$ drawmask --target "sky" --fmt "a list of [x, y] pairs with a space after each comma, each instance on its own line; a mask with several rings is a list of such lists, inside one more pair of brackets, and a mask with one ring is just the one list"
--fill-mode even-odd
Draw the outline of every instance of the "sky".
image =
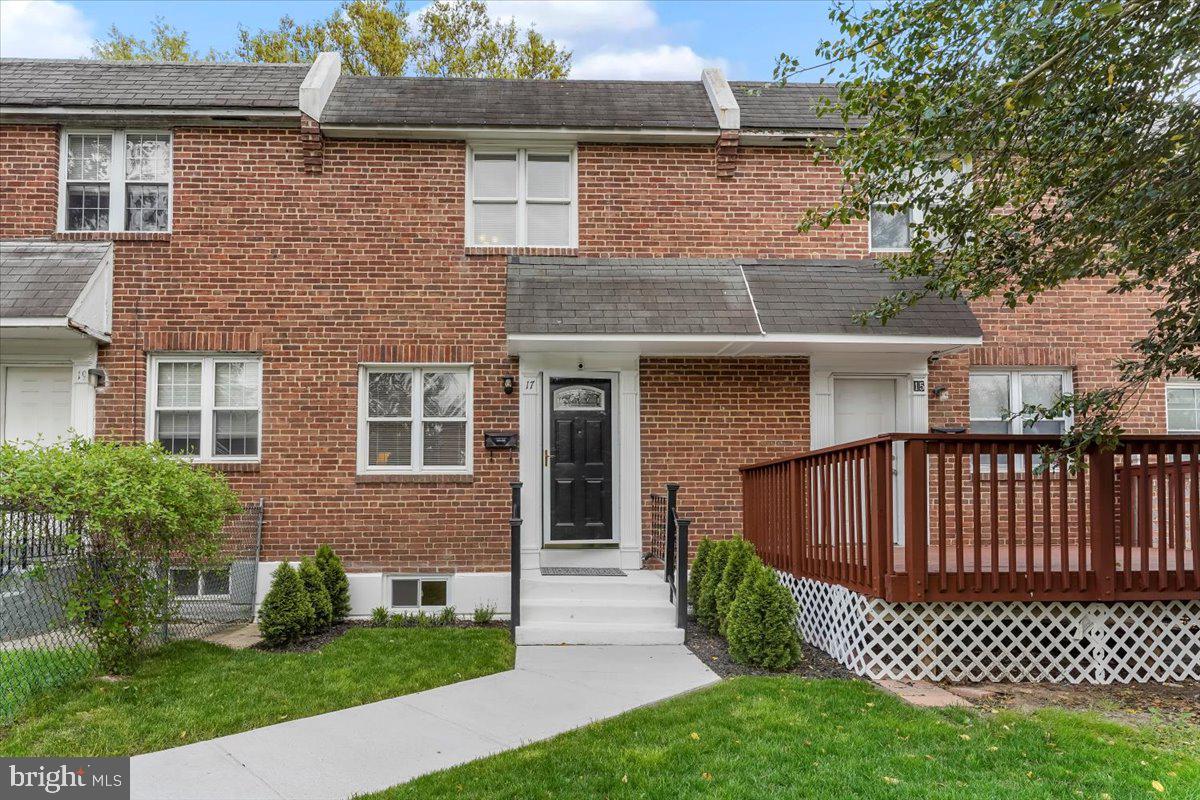
[[[817, 41], [835, 34], [824, 0], [491, 0], [487, 3], [492, 15], [529, 25], [574, 51], [572, 78], [645, 79], [697, 79], [703, 67], [721, 67], [729, 79], [770, 80], [776, 57], [783, 51], [816, 65]], [[239, 23], [253, 30], [273, 26], [286, 14], [301, 22], [325, 18], [338, 4], [337, 0], [185, 0], [0, 0], [0, 57], [88, 57], [93, 42], [115, 24], [125, 33], [147, 39], [156, 15], [191, 35], [191, 45], [199, 52], [233, 50]], [[407, 3], [410, 12], [418, 11], [428, 3], [418, 0]], [[825, 73], [816, 71], [804, 77], [815, 81]]]

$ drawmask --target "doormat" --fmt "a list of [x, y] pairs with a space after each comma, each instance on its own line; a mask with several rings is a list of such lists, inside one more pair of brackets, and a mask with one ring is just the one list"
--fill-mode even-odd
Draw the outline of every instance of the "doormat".
[[627, 573], [617, 568], [564, 567], [541, 567], [541, 576], [581, 576], [592, 577], [596, 576], [609, 577], [626, 577]]

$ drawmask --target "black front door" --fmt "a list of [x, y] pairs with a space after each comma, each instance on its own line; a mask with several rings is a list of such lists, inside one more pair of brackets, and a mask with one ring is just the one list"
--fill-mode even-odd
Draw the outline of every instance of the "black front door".
[[550, 541], [612, 540], [612, 447], [611, 406], [612, 384], [611, 379], [550, 378]]

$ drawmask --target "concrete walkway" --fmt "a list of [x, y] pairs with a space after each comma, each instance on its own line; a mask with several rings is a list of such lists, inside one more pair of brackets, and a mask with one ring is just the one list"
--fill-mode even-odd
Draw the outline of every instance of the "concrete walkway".
[[131, 782], [132, 800], [332, 800], [380, 790], [424, 774], [511, 749], [719, 681], [718, 677], [682, 645], [518, 647], [514, 670], [400, 697], [132, 758]]

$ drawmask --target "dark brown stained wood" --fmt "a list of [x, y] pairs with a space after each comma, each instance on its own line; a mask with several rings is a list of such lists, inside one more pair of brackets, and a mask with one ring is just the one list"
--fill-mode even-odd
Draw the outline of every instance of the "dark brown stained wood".
[[1068, 552], [1069, 544], [1069, 497], [1068, 470], [1066, 462], [1060, 459], [1055, 466], [1059, 480], [1059, 500], [1058, 505], [1059, 527], [1059, 546], [1062, 563], [1062, 579], [1064, 585], [1069, 585], [1070, 580]]
[[1035, 545], [1034, 489], [1034, 481], [1030, 470], [1032, 463], [1033, 445], [1025, 444], [1022, 448], [1022, 461], [1025, 472], [1023, 481], [1025, 488], [1025, 528], [1026, 560], [1026, 585], [1032, 588], [1035, 584], [1035, 579], [1033, 566]]
[[[1052, 563], [1052, 546], [1053, 532], [1052, 528], [1053, 514], [1051, 495], [1051, 484], [1052, 474], [1051, 470], [1047, 469], [1042, 471], [1040, 479], [1042, 489], [1043, 549], [1043, 559], [1044, 569], [1042, 577], [1044, 591], [1050, 591], [1052, 587], [1052, 568], [1048, 568]], [[1033, 470], [1032, 462], [1026, 468], [1028, 472]]]
[[[955, 446], [956, 461], [955, 459], [955, 549], [958, 564], [964, 563], [964, 546], [965, 532], [963, 524], [964, 515], [963, 510], [963, 480], [964, 444], [956, 441]], [[964, 571], [956, 569], [957, 589], [960, 593], [964, 591], [966, 578]]]
[[989, 472], [990, 486], [990, 539], [992, 554], [992, 564], [990, 589], [993, 593], [1000, 590], [999, 565], [999, 471], [997, 443], [992, 442], [989, 447], [990, 468]]
[[944, 593], [948, 590], [947, 572], [945, 567], [947, 547], [946, 508], [946, 442], [937, 442], [935, 445], [937, 452], [938, 475], [937, 479], [938, 493], [937, 499], [938, 539], [937, 546], [939, 562], [938, 579], [939, 590]]
[[1139, 497], [1138, 504], [1139, 518], [1138, 534], [1140, 549], [1141, 580], [1140, 588], [1144, 590], [1150, 590], [1149, 565], [1149, 553], [1151, 522], [1151, 502], [1149, 452], [1151, 446], [1143, 443], [1139, 450], [1139, 467], [1138, 473], [1139, 485]]
[[[1089, 452], [1084, 469], [1073, 474], [1062, 460], [1039, 473], [1032, 468], [1040, 443], [1016, 438], [969, 435], [952, 437], [903, 435], [877, 437], [742, 469], [746, 534], [766, 562], [797, 575], [836, 584], [895, 602], [974, 599], [1066, 601], [1200, 599], [1200, 438], [1127, 437], [1114, 452]], [[902, 502], [904, 542], [893, 545], [893, 507]], [[903, 441], [903, 480], [893, 480], [892, 446]], [[971, 482], [972, 512], [966, 520], [964, 473]]]
[[971, 442], [971, 458], [972, 470], [971, 481], [972, 487], [973, 535], [973, 561], [975, 568], [973, 588], [978, 593], [982, 587], [982, 569], [981, 546], [982, 528], [981, 487], [981, 458], [978, 443]]
[[[1016, 449], [1014, 443], [1008, 442], [1006, 455], [1007, 461], [1008, 537], [1009, 563], [1016, 563], [1016, 527], [1017, 519], [1016, 506], [1015, 465]], [[1007, 574], [1009, 591], [1015, 590], [1017, 576], [1015, 571], [1011, 570]]]
[[1175, 562], [1176, 582], [1182, 584], [1184, 577], [1185, 518], [1184, 503], [1186, 473], [1183, 467], [1184, 449], [1182, 443], [1176, 443], [1173, 456], [1172, 469], [1172, 495], [1174, 500], [1173, 517], [1173, 533], [1169, 545], [1175, 552], [1176, 557]]

